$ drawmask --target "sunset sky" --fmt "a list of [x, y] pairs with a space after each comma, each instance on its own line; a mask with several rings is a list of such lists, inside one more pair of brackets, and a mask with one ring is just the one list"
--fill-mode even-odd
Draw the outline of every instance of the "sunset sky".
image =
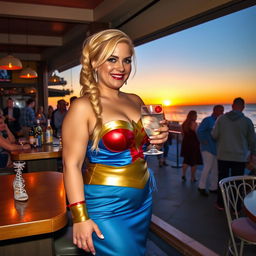
[[[255, 27], [256, 21], [256, 6], [234, 13], [165, 37], [140, 46], [135, 48], [136, 54], [136, 74], [130, 77], [127, 84], [123, 88], [124, 91], [138, 94], [147, 103], [163, 103], [164, 100], [169, 100], [172, 105], [190, 105], [224, 103], [230, 103], [234, 98], [239, 96], [244, 98], [247, 103], [256, 103], [256, 31]], [[75, 95], [79, 95], [80, 91], [79, 79], [80, 65], [72, 69], [73, 80], [71, 84], [71, 71], [69, 70], [59, 74], [68, 81], [68, 89], [72, 83]], [[49, 104], [56, 106], [55, 102], [59, 98], [49, 98]], [[70, 96], [65, 98], [68, 100]]]

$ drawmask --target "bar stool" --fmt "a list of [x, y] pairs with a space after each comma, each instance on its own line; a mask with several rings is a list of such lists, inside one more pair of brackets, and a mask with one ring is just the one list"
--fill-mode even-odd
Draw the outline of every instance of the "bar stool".
[[87, 253], [83, 250], [78, 248], [77, 246], [73, 244], [72, 233], [72, 227], [70, 226], [66, 226], [65, 228], [59, 231], [54, 234], [54, 240], [55, 256], [65, 256], [70, 255], [74, 256], [81, 255], [92, 255], [88, 253]]
[[71, 215], [69, 210], [67, 211], [68, 217], [68, 225], [59, 231], [54, 233], [54, 240], [55, 256], [71, 256], [69, 255], [76, 256], [82, 255], [84, 256], [88, 255], [89, 256], [93, 254], [87, 253], [83, 250], [78, 248], [77, 246], [73, 244], [72, 231], [72, 220]]

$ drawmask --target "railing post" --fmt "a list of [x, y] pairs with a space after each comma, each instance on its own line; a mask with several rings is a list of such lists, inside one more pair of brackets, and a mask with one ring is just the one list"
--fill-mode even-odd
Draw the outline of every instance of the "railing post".
[[183, 166], [179, 164], [179, 134], [181, 134], [181, 132], [177, 131], [175, 131], [171, 130], [170, 132], [174, 133], [176, 136], [176, 165], [170, 167], [176, 168], [180, 168]]

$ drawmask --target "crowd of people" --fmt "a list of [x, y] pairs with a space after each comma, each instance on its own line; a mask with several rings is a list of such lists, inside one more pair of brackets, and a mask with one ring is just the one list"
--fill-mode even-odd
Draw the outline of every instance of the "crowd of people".
[[[15, 106], [14, 101], [10, 96], [6, 102], [6, 107], [2, 110], [0, 110], [0, 168], [11, 167], [12, 164], [10, 160], [10, 156], [9, 152], [14, 150], [29, 149], [30, 145], [27, 143], [19, 145], [19, 138], [22, 137], [28, 138], [29, 133], [30, 129], [36, 125], [38, 120], [43, 130], [45, 130], [47, 126], [47, 119], [50, 119], [50, 123], [54, 132], [54, 136], [59, 137], [61, 136], [61, 131], [62, 123], [67, 112], [67, 103], [63, 98], [57, 102], [57, 108], [55, 109], [51, 106], [48, 107], [48, 113], [45, 112], [43, 106], [38, 106], [37, 111], [35, 111], [35, 101], [33, 98], [29, 98], [26, 102], [26, 106], [21, 109]], [[74, 96], [70, 98], [70, 104], [78, 97]]]
[[224, 210], [222, 195], [218, 185], [219, 181], [226, 177], [233, 176], [244, 175], [247, 162], [255, 168], [256, 164], [256, 138], [254, 125], [252, 121], [242, 113], [245, 107], [245, 100], [239, 97], [234, 99], [232, 106], [232, 110], [224, 114], [224, 107], [220, 105], [213, 106], [213, 111], [211, 115], [203, 119], [198, 127], [197, 121], [197, 112], [192, 110], [187, 114], [187, 118], [182, 124], [182, 135], [181, 156], [183, 157], [182, 176], [182, 182], [185, 182], [187, 178], [186, 172], [189, 167], [191, 171], [190, 179], [192, 183], [197, 181], [195, 174], [198, 165], [203, 165], [198, 185], [198, 191], [203, 196], [207, 196], [211, 193], [217, 193], [216, 209]]

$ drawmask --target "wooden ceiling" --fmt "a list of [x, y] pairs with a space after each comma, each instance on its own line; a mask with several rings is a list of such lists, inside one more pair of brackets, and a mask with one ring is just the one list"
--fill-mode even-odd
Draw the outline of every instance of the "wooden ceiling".
[[7, 0], [10, 2], [22, 3], [26, 3], [42, 5], [63, 6], [62, 7], [82, 8], [87, 9], [93, 9], [97, 7], [103, 0], [70, 0], [66, 1], [60, 0]]
[[130, 35], [136, 45], [142, 44], [161, 37], [201, 23], [233, 12], [256, 4], [256, 0], [192, 0], [183, 0], [179, 1], [163, 0], [73, 0], [66, 1], [60, 0], [10, 0], [0, 1], [0, 57], [4, 56], [9, 52], [23, 60], [43, 61], [47, 63], [49, 70], [59, 69], [64, 70], [79, 63], [81, 49], [83, 42], [87, 36], [93, 33], [106, 28], [118, 28]]

